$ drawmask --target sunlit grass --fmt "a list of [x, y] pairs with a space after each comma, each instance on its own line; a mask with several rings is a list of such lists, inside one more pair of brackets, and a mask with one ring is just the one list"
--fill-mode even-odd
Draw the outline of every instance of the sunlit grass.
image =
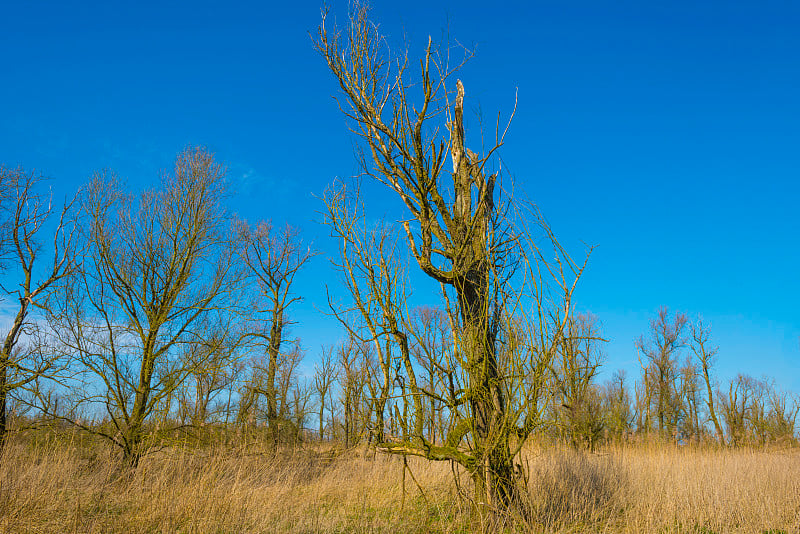
[[[403, 461], [398, 457], [373, 456], [360, 450], [341, 453], [328, 446], [288, 447], [275, 454], [263, 446], [172, 446], [146, 456], [136, 473], [121, 470], [116, 452], [103, 444], [68, 437], [33, 439], [18, 436], [11, 440], [0, 468], [0, 531], [5, 532], [428, 532], [456, 533], [480, 530], [480, 520], [458, 496], [449, 466], [410, 459], [403, 490]], [[604, 449], [595, 454], [579, 453], [560, 447], [529, 447], [522, 459], [522, 470], [527, 478], [530, 514], [526, 521], [511, 518], [498, 528], [516, 532], [800, 532], [800, 450], [767, 450], [693, 449], [664, 445]]]

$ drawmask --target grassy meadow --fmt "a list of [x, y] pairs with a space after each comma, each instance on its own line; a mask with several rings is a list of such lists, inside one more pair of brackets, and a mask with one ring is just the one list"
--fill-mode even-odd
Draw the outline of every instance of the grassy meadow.
[[11, 533], [39, 532], [216, 533], [350, 532], [355, 533], [473, 532], [484, 530], [507, 532], [710, 533], [737, 532], [757, 533], [800, 532], [800, 448], [742, 449], [678, 447], [667, 444], [644, 444], [601, 448], [596, 453], [578, 452], [562, 446], [529, 446], [520, 462], [530, 498], [528, 517], [508, 517], [492, 524], [473, 513], [454, 482], [450, 465], [409, 458], [406, 469], [402, 458], [370, 453], [363, 448], [344, 451], [326, 443], [283, 448], [276, 453], [260, 441], [167, 446], [148, 454], [134, 473], [121, 468], [117, 451], [77, 433], [13, 435], [0, 466], [0, 531]]

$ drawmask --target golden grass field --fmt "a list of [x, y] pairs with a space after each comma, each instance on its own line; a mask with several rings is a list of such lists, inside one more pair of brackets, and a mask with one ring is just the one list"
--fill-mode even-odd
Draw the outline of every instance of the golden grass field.
[[[115, 450], [72, 434], [34, 438], [13, 437], [0, 466], [0, 532], [240, 533], [327, 532], [448, 533], [481, 531], [481, 521], [458, 496], [449, 465], [409, 459], [404, 491], [402, 458], [365, 454], [363, 449], [338, 453], [322, 445], [283, 450], [276, 456], [257, 446], [168, 447], [145, 457], [136, 473], [121, 471]], [[654, 444], [603, 449], [591, 455], [559, 447], [530, 446], [522, 461], [527, 476], [533, 519], [526, 523], [512, 519], [490, 529], [511, 532], [587, 532], [800, 533], [800, 449], [758, 450], [698, 449]]]

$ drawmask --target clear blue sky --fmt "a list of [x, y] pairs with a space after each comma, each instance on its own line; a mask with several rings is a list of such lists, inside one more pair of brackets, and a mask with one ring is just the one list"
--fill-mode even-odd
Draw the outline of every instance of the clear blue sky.
[[[607, 374], [620, 366], [637, 376], [635, 341], [660, 305], [702, 316], [712, 324], [722, 380], [739, 371], [775, 377], [780, 385], [800, 392], [800, 215], [797, 206], [800, 195], [800, 3], [792, 2], [470, 2], [374, 2], [373, 16], [394, 42], [406, 38], [412, 53], [421, 53], [429, 34], [437, 39], [447, 25], [453, 39], [476, 48], [477, 56], [462, 73], [469, 104], [489, 117], [512, 110], [515, 91], [519, 92], [518, 112], [502, 155], [517, 184], [541, 209], [565, 244], [579, 252], [581, 241], [598, 245], [578, 294], [580, 307], [600, 316], [609, 342]], [[311, 44], [321, 5], [312, 1], [288, 2], [216, 3], [194, 2], [3, 2], [0, 6], [0, 163], [38, 169], [55, 179], [58, 195], [76, 189], [96, 168], [111, 167], [126, 177], [133, 190], [151, 185], [185, 144], [206, 144], [226, 163], [235, 186], [234, 208], [242, 217], [298, 225], [323, 253], [335, 248], [320, 223], [321, 195], [334, 178], [356, 173], [352, 142], [332, 97], [338, 89]], [[325, 308], [323, 282], [337, 283], [325, 257], [318, 257], [296, 288], [307, 300], [293, 312], [312, 364], [321, 343], [334, 344], [340, 334], [333, 321], [318, 310]], [[376, 188], [368, 199], [376, 216], [396, 210]], [[335, 16], [343, 21], [346, 2], [331, 2]]]

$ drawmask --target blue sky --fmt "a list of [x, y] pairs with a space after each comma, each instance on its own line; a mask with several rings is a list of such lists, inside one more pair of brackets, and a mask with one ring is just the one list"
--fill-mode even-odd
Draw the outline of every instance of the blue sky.
[[[487, 117], [510, 113], [518, 91], [519, 108], [501, 156], [517, 187], [537, 203], [564, 244], [579, 254], [582, 242], [598, 245], [578, 293], [579, 306], [600, 316], [608, 339], [606, 373], [620, 367], [637, 376], [635, 341], [660, 305], [705, 317], [720, 348], [718, 369], [723, 380], [738, 372], [775, 377], [779, 385], [800, 392], [799, 176], [800, 166], [800, 4], [793, 2], [375, 2], [372, 15], [394, 44], [405, 39], [413, 55], [422, 52], [429, 34], [438, 39], [447, 27], [452, 38], [476, 50], [476, 56], [462, 72], [468, 108]], [[107, 2], [30, 2], [0, 4], [0, 163], [35, 168], [54, 178], [55, 193], [66, 196], [95, 170], [109, 166], [125, 177], [133, 191], [152, 185], [182, 147], [193, 143], [209, 146], [228, 167], [235, 193], [231, 205], [244, 218], [297, 225], [322, 253], [335, 250], [321, 219], [321, 196], [335, 177], [357, 173], [352, 140], [332, 98], [338, 89], [309, 39], [319, 23], [320, 4], [313, 2], [247, 3], [171, 2], [118, 4]], [[337, 283], [326, 257], [319, 256], [296, 287], [306, 299], [293, 313], [311, 365], [321, 343], [335, 344], [341, 332], [325, 313], [324, 283]], [[375, 217], [400, 213], [390, 196], [374, 186], [366, 198]], [[334, 17], [343, 22], [347, 3], [331, 2]], [[478, 126], [473, 114], [467, 118], [474, 132]]]

